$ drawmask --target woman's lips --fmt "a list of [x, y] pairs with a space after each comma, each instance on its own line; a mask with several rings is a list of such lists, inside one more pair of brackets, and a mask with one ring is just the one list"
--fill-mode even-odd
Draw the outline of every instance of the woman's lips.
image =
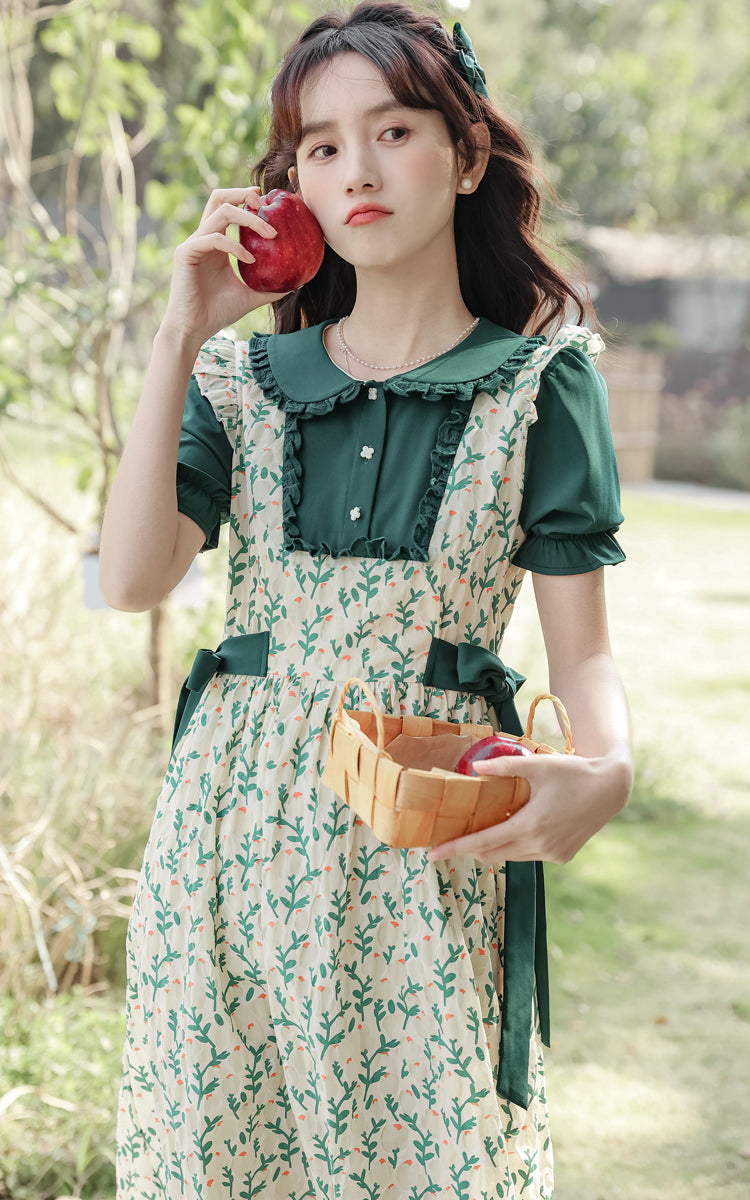
[[359, 225], [369, 223], [388, 216], [390, 214], [384, 211], [376, 209], [370, 209], [358, 212], [353, 214], [349, 219], [347, 223], [350, 225]]

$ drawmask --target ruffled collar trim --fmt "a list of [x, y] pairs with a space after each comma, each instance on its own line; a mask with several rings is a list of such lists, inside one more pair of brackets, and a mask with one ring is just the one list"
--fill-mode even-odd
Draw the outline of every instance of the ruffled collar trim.
[[482, 317], [478, 325], [466, 339], [451, 351], [413, 370], [382, 381], [353, 379], [333, 363], [323, 345], [323, 331], [330, 320], [290, 334], [276, 335], [256, 333], [249, 343], [249, 358], [254, 377], [266, 396], [286, 412], [307, 416], [323, 415], [339, 403], [355, 399], [365, 387], [372, 386], [397, 394], [421, 394], [426, 400], [450, 393], [458, 400], [469, 400], [480, 391], [491, 391], [513, 376], [538, 346], [546, 343], [544, 336], [528, 337], [513, 333]]

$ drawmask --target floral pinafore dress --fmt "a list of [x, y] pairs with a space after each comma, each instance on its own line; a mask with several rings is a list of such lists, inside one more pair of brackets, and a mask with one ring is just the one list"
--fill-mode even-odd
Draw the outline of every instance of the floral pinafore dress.
[[[509, 560], [524, 535], [518, 527], [526, 435], [542, 370], [563, 345], [582, 347], [594, 358], [602, 343], [584, 330], [566, 326], [551, 345], [540, 345], [495, 394], [477, 394], [449, 473], [425, 562], [307, 554], [283, 548], [285, 415], [254, 381], [245, 344], [212, 338], [199, 357], [195, 375], [235, 446], [225, 640], [216, 654], [200, 653], [190, 681], [192, 712], [178, 737], [157, 806], [129, 926], [127, 1031], [118, 1125], [118, 1200], [422, 1200], [551, 1200], [553, 1183], [537, 1006], [529, 1030], [527, 1109], [496, 1091], [503, 1002], [505, 867], [483, 865], [469, 856], [429, 863], [424, 848], [391, 849], [320, 781], [332, 718], [345, 682], [354, 675], [367, 680], [387, 712], [416, 712], [459, 722], [488, 720], [488, 700], [463, 683], [461, 690], [425, 685], [425, 669], [433, 640], [495, 656], [524, 576]], [[355, 689], [348, 707], [365, 707]]]

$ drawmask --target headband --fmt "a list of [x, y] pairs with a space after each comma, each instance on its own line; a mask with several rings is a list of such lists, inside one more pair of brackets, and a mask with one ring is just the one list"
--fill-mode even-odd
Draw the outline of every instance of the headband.
[[476, 57], [470, 38], [459, 22], [455, 22], [452, 37], [454, 48], [453, 63], [458, 72], [478, 96], [490, 98], [486, 83], [486, 76]]

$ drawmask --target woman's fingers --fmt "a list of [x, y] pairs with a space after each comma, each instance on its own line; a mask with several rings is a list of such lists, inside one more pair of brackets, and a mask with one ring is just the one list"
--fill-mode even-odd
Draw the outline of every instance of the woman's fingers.
[[244, 226], [268, 239], [277, 237], [277, 231], [267, 222], [257, 215], [257, 210], [261, 205], [260, 188], [252, 188], [218, 189], [211, 193], [199, 226], [177, 249], [176, 258], [184, 263], [197, 262], [203, 255], [218, 251], [233, 255], [236, 259], [249, 263], [255, 262], [255, 256], [238, 241], [227, 236], [227, 228], [231, 225]]
[[529, 755], [509, 755], [483, 759], [472, 764], [477, 774], [483, 776], [495, 776], [500, 777], [517, 776], [533, 780], [549, 774], [551, 764], [557, 769], [561, 763], [571, 762], [576, 756], [573, 755], [537, 753]]
[[482, 760], [473, 765], [479, 775], [495, 777], [522, 777], [527, 779], [531, 787], [531, 799], [505, 822], [434, 847], [427, 856], [431, 860], [469, 853], [481, 861], [498, 864], [505, 860], [526, 861], [543, 857], [544, 815], [534, 798], [538, 787], [549, 781], [550, 773], [554, 775], [567, 768], [566, 755], [540, 755], [530, 756], [508, 756]]
[[233, 224], [247, 227], [264, 237], [271, 239], [276, 236], [276, 230], [253, 211], [236, 206], [226, 202], [203, 218], [196, 231], [198, 235], [213, 232], [225, 232], [228, 226]]
[[256, 258], [238, 242], [230, 238], [225, 234], [218, 231], [194, 234], [177, 248], [176, 256], [180, 255], [189, 257], [193, 254], [201, 255], [213, 251], [222, 251], [251, 264]]
[[[267, 222], [257, 215], [260, 197], [254, 196], [258, 206], [249, 209], [242, 206], [243, 192], [233, 200], [226, 198], [211, 208], [207, 207], [196, 232], [200, 234], [210, 232], [225, 232], [229, 225], [234, 224], [251, 228], [261, 236], [271, 239], [276, 236], [276, 230]], [[228, 193], [214, 193], [218, 195], [228, 195]]]
[[261, 206], [261, 197], [260, 188], [256, 186], [242, 188], [216, 189], [211, 192], [203, 212], [202, 220], [215, 211], [225, 202], [240, 207], [244, 202], [257, 209]]
[[[433, 861], [450, 858], [466, 854], [482, 860], [485, 854], [489, 856], [488, 861], [500, 863], [511, 858], [512, 844], [504, 843], [502, 838], [497, 835], [497, 827], [491, 838], [481, 838], [480, 834], [473, 834], [466, 838], [457, 839], [433, 848], [427, 854], [428, 861]], [[515, 852], [512, 856], [514, 861], [521, 861], [519, 855]]]

